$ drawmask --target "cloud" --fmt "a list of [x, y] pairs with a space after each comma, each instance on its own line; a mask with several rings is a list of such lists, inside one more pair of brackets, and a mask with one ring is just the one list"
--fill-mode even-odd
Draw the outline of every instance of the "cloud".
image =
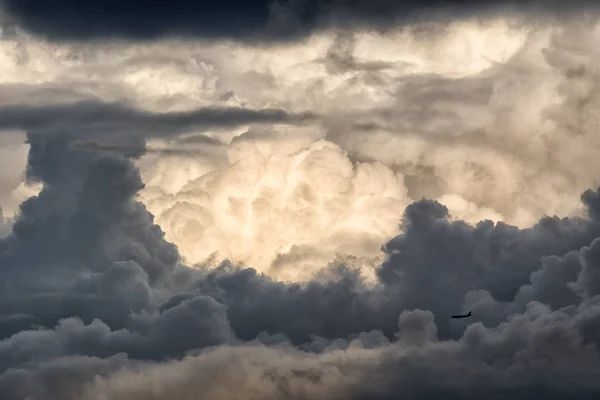
[[[419, 24], [393, 28], [389, 37], [354, 30], [348, 37], [324, 32], [303, 42], [264, 46], [172, 39], [145, 44], [100, 40], [85, 46], [40, 40], [16, 29], [1, 45], [0, 83], [11, 90], [0, 94], [0, 127], [27, 131], [27, 146], [13, 146], [14, 132], [0, 135], [16, 153], [26, 148], [24, 183], [40, 188], [21, 203], [7, 235], [0, 240], [0, 391], [7, 399], [102, 398], [298, 398], [317, 399], [466, 398], [598, 398], [600, 291], [599, 281], [600, 193], [594, 180], [599, 144], [596, 133], [596, 13], [574, 25], [567, 17], [547, 25], [541, 17], [533, 25], [508, 15], [497, 19], [438, 21], [432, 33], [416, 33]], [[9, 174], [0, 190], [9, 193], [18, 179]], [[472, 319], [452, 321], [449, 315], [471, 310]]]
[[[377, 163], [362, 163], [354, 165], [337, 145], [324, 141], [311, 143], [306, 140], [275, 139], [238, 140], [226, 149], [226, 160], [221, 164], [208, 160], [196, 179], [191, 179], [174, 192], [158, 188], [143, 193], [141, 197], [151, 209], [162, 210], [157, 213], [157, 222], [168, 231], [168, 239], [178, 243], [184, 256], [189, 262], [200, 263], [213, 259], [218, 262], [225, 258], [259, 268], [265, 272], [288, 279], [303, 279], [315, 272], [315, 266], [327, 263], [336, 252], [364, 257], [365, 262], [380, 250], [381, 237], [391, 237], [395, 231], [398, 212], [404, 208], [408, 201], [401, 177], [384, 165]], [[154, 168], [169, 168], [178, 159], [177, 155], [172, 158], [162, 158]], [[290, 265], [306, 265], [305, 273], [290, 271]], [[274, 237], [279, 237], [279, 243], [274, 242]]]
[[[559, 25], [521, 25], [508, 18], [488, 23], [458, 22], [444, 26], [448, 35], [416, 34], [399, 28], [390, 39], [356, 32], [339, 45], [342, 35], [323, 36], [306, 45], [295, 45], [277, 51], [238, 50], [237, 56], [222, 64], [224, 80], [247, 98], [260, 103], [265, 92], [290, 109], [304, 108], [319, 110], [321, 126], [299, 129], [252, 129], [230, 133], [217, 157], [155, 156], [140, 164], [147, 187], [140, 196], [165, 230], [168, 239], [178, 244], [187, 263], [219, 262], [224, 257], [285, 279], [304, 279], [337, 256], [360, 255], [364, 264], [377, 265], [381, 256], [379, 245], [393, 237], [401, 210], [423, 197], [435, 199], [448, 206], [451, 218], [476, 223], [484, 218], [527, 228], [544, 215], [574, 216], [583, 213], [577, 194], [596, 184], [592, 168], [572, 160], [581, 158], [593, 163], [599, 146], [595, 133], [594, 95], [588, 91], [595, 81], [593, 39], [585, 32], [595, 32], [593, 18], [582, 29], [565, 20]], [[244, 71], [239, 59], [251, 60], [264, 81]], [[299, 219], [298, 207], [306, 212]]]
[[[305, 283], [284, 283], [250, 269], [224, 263], [220, 267], [195, 269], [179, 264], [177, 254], [145, 208], [134, 199], [143, 185], [133, 162], [121, 156], [88, 152], [71, 147], [67, 136], [31, 134], [27, 176], [44, 182], [41, 193], [24, 202], [11, 236], [2, 240], [0, 312], [3, 316], [0, 386], [9, 399], [37, 395], [42, 398], [73, 395], [145, 398], [171, 392], [180, 397], [200, 386], [208, 397], [233, 398], [252, 390], [260, 399], [288, 395], [310, 398], [389, 398], [404, 392], [411, 398], [442, 396], [512, 396], [536, 393], [585, 399], [599, 390], [594, 374], [600, 371], [600, 360], [593, 344], [597, 318], [593, 258], [599, 229], [595, 213], [598, 194], [589, 190], [582, 197], [591, 217], [545, 218], [527, 230], [485, 221], [475, 226], [448, 219], [448, 209], [433, 200], [422, 200], [409, 206], [404, 213], [401, 232], [383, 248], [389, 257], [378, 271], [379, 283], [366, 282], [359, 271], [339, 263]], [[450, 325], [449, 312], [468, 307], [472, 294], [485, 292], [499, 305], [518, 301], [531, 282], [538, 294], [524, 301], [523, 308], [492, 321], [481, 306], [474, 307], [475, 323]], [[581, 265], [556, 284], [542, 286], [552, 275], [551, 264], [569, 263], [575, 250], [581, 249]], [[543, 305], [543, 288], [559, 292], [572, 290], [573, 304]], [[204, 380], [209, 371], [220, 371], [215, 378]], [[76, 376], [67, 372], [78, 367]]]
[[232, 127], [253, 123], [300, 123], [313, 121], [318, 117], [311, 113], [296, 116], [279, 109], [254, 110], [239, 108], [205, 108], [189, 112], [153, 113], [134, 109], [122, 104], [111, 104], [93, 101], [84, 101], [68, 104], [37, 106], [7, 106], [0, 108], [0, 129], [21, 129], [40, 133], [57, 131], [70, 134], [104, 136], [137, 135], [147, 137], [183, 134], [187, 130]]
[[[431, 398], [449, 396], [469, 399], [484, 396], [502, 398], [524, 397], [542, 394], [558, 399], [565, 398], [590, 399], [597, 394], [598, 353], [595, 348], [583, 343], [575, 325], [564, 313], [550, 311], [540, 304], [534, 304], [522, 315], [492, 330], [477, 324], [471, 325], [460, 341], [450, 342], [424, 338], [419, 332], [432, 329], [431, 314], [423, 311], [407, 312], [400, 315], [398, 330], [406, 334], [418, 334], [419, 342], [407, 342], [402, 334], [400, 340], [376, 349], [365, 348], [357, 343], [347, 349], [335, 349], [319, 354], [301, 352], [289, 347], [244, 346], [214, 348], [181, 360], [158, 364], [127, 363], [114, 357], [101, 363], [96, 359], [66, 358], [61, 362], [44, 363], [35, 373], [35, 387], [55, 388], [66, 395], [76, 393], [87, 398], [159, 398], [168, 395], [176, 399], [200, 393], [209, 398], [238, 398], [242, 393], [265, 399], [286, 397], [309, 398], [389, 399], [401, 393], [408, 398]], [[33, 378], [30, 371], [21, 368], [20, 375], [14, 372], [3, 377], [7, 394], [16, 397], [20, 383]], [[87, 374], [93, 366], [99, 375], [95, 380], [77, 379]], [[80, 366], [78, 375], [66, 375], [65, 365]], [[49, 374], [65, 384], [52, 386], [48, 378]]]
[[272, 1], [262, 0], [240, 1], [234, 0], [197, 2], [184, 0], [175, 2], [158, 1], [143, 5], [131, 0], [116, 2], [104, 0], [91, 0], [84, 3], [73, 3], [60, 0], [41, 1], [31, 0], [4, 0], [3, 5], [8, 17], [35, 33], [56, 39], [80, 40], [113, 36], [134, 39], [155, 39], [162, 36], [179, 35], [212, 38], [232, 38], [245, 41], [286, 40], [302, 37], [309, 33], [333, 26], [379, 28], [389, 28], [401, 23], [412, 23], [415, 19], [428, 20], [438, 20], [445, 17], [461, 18], [502, 11], [513, 10], [552, 14], [585, 10], [593, 7], [595, 3], [589, 0], [565, 1], [559, 0], [543, 1], [508, 1], [488, 0], [475, 2], [462, 0], [426, 1], [405, 0], [397, 1], [356, 1], [330, 0], [308, 1], [297, 0], [287, 1]]

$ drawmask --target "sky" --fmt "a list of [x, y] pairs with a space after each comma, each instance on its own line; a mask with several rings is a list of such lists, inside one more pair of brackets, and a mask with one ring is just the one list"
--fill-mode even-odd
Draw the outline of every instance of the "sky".
[[[596, 399], [600, 393], [600, 177], [599, 83], [600, 78], [600, 8], [592, 1], [352, 1], [346, 0], [228, 1], [0, 0], [0, 397], [7, 400], [310, 399], [358, 400], [423, 399]], [[470, 311], [471, 318], [455, 320], [449, 316]]]

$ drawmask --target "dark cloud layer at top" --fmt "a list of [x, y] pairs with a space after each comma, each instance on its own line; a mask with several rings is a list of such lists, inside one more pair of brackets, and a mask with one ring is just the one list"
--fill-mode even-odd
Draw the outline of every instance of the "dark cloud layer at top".
[[373, 0], [350, 1], [346, 0], [287, 0], [282, 1], [256, 0], [193, 1], [189, 0], [139, 2], [132, 0], [94, 0], [82, 1], [60, 0], [3, 0], [4, 7], [10, 16], [32, 32], [53, 38], [82, 40], [98, 37], [112, 36], [145, 39], [168, 35], [175, 35], [236, 38], [245, 40], [260, 39], [289, 39], [332, 24], [343, 26], [367, 26], [375, 28], [383, 28], [414, 18], [436, 18], [442, 16], [468, 16], [505, 8], [542, 13], [562, 13], [586, 8], [596, 4], [593, 0], [564, 1], [560, 0], [542, 1], [518, 0], [507, 1], [495, 0], [445, 0], [437, 1], [399, 0], [395, 1]]

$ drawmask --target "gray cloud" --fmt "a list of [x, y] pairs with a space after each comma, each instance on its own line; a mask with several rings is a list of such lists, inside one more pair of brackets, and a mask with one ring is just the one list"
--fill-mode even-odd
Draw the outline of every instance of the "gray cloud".
[[[145, 185], [132, 159], [146, 151], [145, 137], [164, 137], [183, 129], [265, 123], [300, 123], [314, 121], [313, 114], [297, 115], [278, 110], [204, 109], [183, 113], [158, 114], [129, 108], [122, 104], [84, 101], [64, 105], [0, 106], [0, 127], [30, 130], [26, 179], [44, 184], [40, 193], [23, 202], [11, 233], [0, 241], [0, 392], [5, 399], [99, 399], [214, 398], [387, 400], [401, 397], [409, 399], [503, 399], [543, 397], [554, 399], [593, 399], [600, 395], [600, 240], [600, 190], [587, 190], [580, 198], [587, 215], [564, 218], [546, 216], [527, 229], [487, 221], [474, 224], [452, 219], [447, 208], [435, 200], [420, 199], [399, 214], [398, 234], [381, 247], [386, 260], [376, 268], [376, 283], [368, 280], [343, 256], [305, 283], [288, 283], [224, 260], [217, 268], [183, 266], [177, 247], [167, 241], [161, 228], [136, 196]], [[413, 77], [404, 82], [404, 91], [390, 107], [370, 114], [449, 145], [485, 142], [475, 134], [447, 138], [426, 127], [426, 121], [450, 122], [448, 132], [460, 118], [457, 113], [435, 108], [450, 103], [472, 106], [490, 100], [495, 80], [481, 75], [467, 79]], [[579, 117], [595, 108], [588, 93], [566, 83], [560, 87], [562, 104], [547, 114], [561, 130], [579, 130], [586, 120]], [[336, 71], [357, 71], [372, 78], [390, 65], [383, 63], [361, 63], [352, 57], [353, 41], [339, 41], [343, 48], [320, 61]], [[577, 58], [562, 54], [559, 41], [542, 53], [555, 70], [587, 85], [595, 80], [592, 68], [579, 68]], [[449, 320], [450, 313], [472, 310], [474, 317], [466, 321]], [[106, 145], [94, 136], [115, 138], [132, 130], [133, 135]], [[180, 143], [214, 145], [216, 140], [191, 138]], [[329, 136], [343, 142], [336, 132], [344, 124], [333, 121]], [[501, 143], [496, 146], [510, 153], [519, 145]], [[252, 140], [248, 136], [233, 140], [234, 144]], [[498, 193], [490, 190], [482, 194], [493, 198]], [[564, 33], [577, 40], [577, 32]], [[384, 143], [375, 150], [386, 151]]]
[[[217, 269], [192, 269], [178, 263], [176, 248], [165, 241], [160, 229], [134, 195], [143, 185], [131, 161], [121, 156], [83, 152], [70, 146], [68, 137], [53, 135], [30, 135], [28, 176], [46, 184], [40, 194], [24, 202], [11, 236], [1, 241], [0, 275], [2, 287], [0, 298], [0, 389], [10, 399], [36, 395], [44, 400], [63, 396], [152, 398], [172, 391], [175, 399], [201, 390], [209, 398], [235, 398], [251, 389], [261, 398], [312, 398], [389, 399], [401, 393], [408, 398], [437, 398], [520, 397], [542, 393], [552, 398], [590, 398], [599, 391], [597, 376], [600, 372], [596, 343], [599, 323], [595, 253], [600, 233], [596, 213], [598, 192], [588, 191], [581, 197], [591, 213], [587, 218], [545, 218], [528, 230], [484, 221], [475, 226], [449, 220], [444, 205], [424, 199], [408, 207], [402, 220], [402, 233], [385, 245], [388, 258], [379, 270], [380, 282], [373, 287], [351, 268], [336, 264], [309, 283], [283, 283], [248, 269], [225, 263]], [[475, 322], [450, 324], [449, 313], [473, 305]], [[145, 384], [149, 376], [156, 384]]]
[[109, 103], [92, 100], [86, 100], [77, 102], [54, 105], [29, 106], [25, 105], [7, 105], [0, 108], [0, 129], [20, 129], [39, 132], [59, 132], [78, 136], [96, 135], [118, 137], [122, 135], [151, 137], [172, 136], [193, 129], [200, 129], [234, 127], [247, 124], [274, 123], [289, 124], [299, 124], [314, 121], [318, 118], [314, 113], [291, 114], [282, 109], [269, 109], [255, 110], [238, 107], [209, 107], [183, 112], [154, 113], [140, 110], [118, 103]]
[[[595, 347], [583, 343], [574, 319], [562, 312], [552, 312], [540, 304], [532, 304], [524, 314], [514, 318], [495, 329], [486, 328], [478, 323], [471, 325], [459, 341], [438, 341], [431, 313], [425, 311], [403, 312], [398, 319], [399, 341], [374, 349], [366, 347], [356, 340], [347, 347], [332, 348], [322, 353], [306, 353], [285, 345], [266, 347], [262, 345], [222, 346], [180, 360], [156, 364], [131, 363], [116, 357], [106, 359], [65, 357], [61, 361], [41, 362], [35, 370], [25, 367], [3, 374], [0, 383], [11, 400], [24, 393], [22, 383], [38, 378], [33, 386], [42, 394], [57, 393], [66, 396], [75, 394], [92, 399], [107, 397], [118, 399], [122, 398], [151, 399], [169, 396], [177, 400], [201, 394], [206, 398], [234, 399], [244, 394], [263, 399], [289, 397], [303, 399], [391, 399], [401, 395], [407, 398], [455, 398], [474, 399], [484, 397], [503, 399], [544, 395], [553, 399], [591, 399], [598, 394], [599, 355]], [[88, 378], [92, 369], [99, 375], [94, 381]], [[50, 376], [63, 385], [52, 385]], [[78, 372], [74, 375], [69, 369], [79, 366]]]
[[[72, 143], [72, 147], [85, 150], [97, 152], [109, 152], [135, 158], [140, 157], [141, 155], [157, 153], [158, 154], [188, 155], [190, 156], [200, 154], [201, 150], [196, 148], [192, 149], [189, 148], [175, 147], [160, 148], [156, 147], [149, 147], [143, 143], [140, 143], [137, 147], [135, 144], [123, 145], [109, 143], [105, 143], [97, 141], [87, 141], [77, 140]], [[203, 140], [201, 137], [196, 143], [200, 143], [204, 145], [220, 147], [220, 143], [210, 140]], [[207, 156], [210, 155], [210, 151], [206, 151]]]

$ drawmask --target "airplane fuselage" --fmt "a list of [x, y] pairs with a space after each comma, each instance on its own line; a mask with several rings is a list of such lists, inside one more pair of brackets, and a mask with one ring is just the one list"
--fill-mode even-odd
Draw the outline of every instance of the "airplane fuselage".
[[472, 315], [470, 311], [468, 314], [460, 315], [454, 315], [450, 317], [453, 319], [461, 319], [470, 317]]

